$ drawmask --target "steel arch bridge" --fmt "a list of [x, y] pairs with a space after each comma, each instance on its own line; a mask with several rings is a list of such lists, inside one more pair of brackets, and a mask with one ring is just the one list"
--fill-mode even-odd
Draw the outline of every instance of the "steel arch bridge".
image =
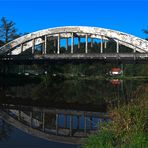
[[[133, 59], [134, 60], [136, 59], [141, 60], [148, 61], [148, 41], [129, 34], [113, 30], [102, 28], [91, 27], [81, 26], [66, 26], [64, 27], [59, 27], [42, 30], [25, 35], [14, 40], [8, 43], [0, 48], [0, 55], [2, 60], [14, 60], [18, 58], [20, 59], [20, 60], [24, 58], [24, 56], [19, 56], [23, 53], [28, 50], [31, 49], [31, 56], [25, 56], [25, 58], [29, 60], [29, 59], [33, 60], [34, 59], [43, 60], [41, 59], [48, 60], [46, 59], [51, 60], [65, 59], [72, 60], [77, 59], [75, 60], [88, 59], [95, 59], [102, 60], [106, 59], [111, 60], [120, 59], [129, 60]], [[112, 53], [105, 53], [104, 51], [107, 46], [108, 41], [112, 41], [116, 43], [116, 52]], [[99, 41], [99, 48], [98, 53], [91, 54], [88, 49], [88, 45], [89, 43], [92, 48], [94, 43], [94, 39], [100, 40]], [[74, 53], [74, 49], [75, 41], [77, 44], [77, 48], [81, 50], [81, 46], [80, 48], [82, 38], [83, 38], [83, 42], [85, 42], [85, 49], [84, 53]], [[56, 51], [55, 52], [51, 54], [47, 53], [47, 45], [50, 41], [54, 42], [54, 46], [56, 47]], [[120, 45], [123, 45], [130, 48], [133, 51], [130, 53], [121, 53], [120, 50]], [[65, 40], [65, 50], [66, 50], [70, 47], [70, 53], [61, 53], [61, 40]], [[38, 46], [41, 45], [41, 54], [36, 56], [35, 51], [37, 46]]]

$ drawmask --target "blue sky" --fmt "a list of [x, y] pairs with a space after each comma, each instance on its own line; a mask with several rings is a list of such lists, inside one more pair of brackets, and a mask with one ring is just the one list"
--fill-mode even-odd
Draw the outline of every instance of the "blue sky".
[[142, 29], [148, 29], [148, 16], [147, 18], [148, 12], [148, 1], [146, 0], [0, 0], [0, 17], [4, 16], [9, 20], [11, 20], [15, 22], [19, 33], [30, 32], [53, 27], [62, 26], [90, 26], [106, 28], [112, 29], [128, 33], [143, 38], [147, 37], [142, 31]]

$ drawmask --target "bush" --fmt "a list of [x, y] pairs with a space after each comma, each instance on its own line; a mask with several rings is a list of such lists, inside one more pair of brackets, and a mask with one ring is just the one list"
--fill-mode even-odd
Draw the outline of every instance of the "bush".
[[105, 145], [107, 148], [110, 148], [114, 145], [113, 141], [114, 143], [114, 137], [113, 133], [108, 130], [103, 130], [99, 132], [95, 135], [91, 135], [85, 142], [83, 146], [83, 147], [88, 148], [98, 148], [99, 145], [99, 148], [104, 148]]
[[103, 124], [100, 129], [96, 135], [92, 135], [86, 139], [85, 143], [83, 145], [84, 148], [102, 148], [115, 147], [128, 148], [126, 147], [135, 148], [143, 148], [148, 147], [148, 98], [147, 100], [148, 92], [148, 87], [147, 85], [142, 89], [146, 91], [139, 93], [141, 94], [139, 98], [135, 100], [135, 101], [125, 105], [120, 105], [120, 107], [111, 109], [110, 114], [111, 122], [107, 124]]

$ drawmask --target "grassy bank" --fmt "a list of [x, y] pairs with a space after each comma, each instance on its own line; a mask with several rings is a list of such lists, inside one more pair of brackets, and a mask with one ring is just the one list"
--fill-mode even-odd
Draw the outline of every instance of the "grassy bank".
[[148, 147], [148, 86], [147, 84], [144, 86], [140, 87], [136, 89], [138, 95], [134, 102], [130, 102], [129, 104], [124, 104], [117, 108], [111, 108], [109, 109], [111, 122], [106, 124], [107, 123], [102, 123], [102, 124], [97, 134], [89, 136], [84, 142], [83, 145], [84, 148], [109, 148], [113, 147], [130, 148], [144, 148]]

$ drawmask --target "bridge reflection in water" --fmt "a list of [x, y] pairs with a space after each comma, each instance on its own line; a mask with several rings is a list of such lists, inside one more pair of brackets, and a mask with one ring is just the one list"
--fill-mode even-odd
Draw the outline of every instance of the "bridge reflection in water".
[[108, 122], [109, 120], [108, 115], [105, 113], [86, 111], [67, 110], [61, 109], [42, 108], [32, 107], [23, 106], [5, 105], [1, 105], [1, 113], [2, 119], [6, 122], [27, 133], [44, 139], [57, 142], [73, 144], [77, 144], [81, 143], [82, 138], [86, 137], [90, 134], [94, 133], [98, 130], [99, 126], [99, 123], [104, 122]]

